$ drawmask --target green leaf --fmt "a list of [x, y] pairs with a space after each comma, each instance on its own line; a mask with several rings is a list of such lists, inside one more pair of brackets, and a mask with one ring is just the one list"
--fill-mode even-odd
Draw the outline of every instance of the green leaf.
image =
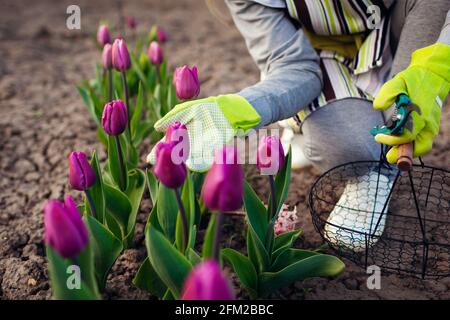
[[270, 265], [270, 261], [268, 253], [263, 243], [262, 243], [251, 225], [249, 223], [248, 227], [247, 240], [247, 248], [250, 259], [255, 267], [260, 273], [268, 269]]
[[101, 291], [104, 288], [109, 270], [111, 268], [123, 249], [122, 242], [110, 231], [103, 225], [91, 216], [86, 217], [90, 232], [90, 242], [92, 245], [94, 256], [95, 272]]
[[[103, 191], [103, 182], [100, 165], [98, 159], [96, 152], [94, 150], [90, 163], [96, 175], [96, 179], [95, 184], [86, 191], [90, 196], [93, 200], [94, 205], [95, 209], [95, 217], [100, 223], [104, 223], [105, 217], [105, 197]], [[90, 207], [86, 201], [86, 210], [89, 216], [91, 214]]]
[[132, 243], [134, 236], [134, 231], [136, 222], [136, 218], [139, 211], [140, 204], [145, 190], [146, 182], [145, 175], [143, 171], [139, 169], [134, 169], [129, 172], [129, 180], [128, 187], [125, 193], [127, 195], [131, 205], [131, 211], [128, 218], [126, 233], [125, 242], [128, 246]]
[[302, 260], [311, 256], [318, 255], [319, 253], [313, 251], [291, 248], [289, 249], [284, 251], [280, 254], [278, 256], [272, 264], [270, 271], [275, 272], [285, 268], [286, 267], [298, 261]]
[[[109, 171], [115, 183], [120, 189], [122, 191], [126, 190], [127, 184], [128, 175], [126, 174], [126, 178], [122, 182], [122, 171], [120, 166], [118, 148], [115, 137], [113, 136], [108, 136], [108, 155]], [[126, 145], [125, 141], [121, 139], [118, 140], [121, 140], [122, 154], [124, 158], [123, 149]], [[127, 172], [126, 166], [126, 162], [124, 160], [125, 172]]]
[[296, 262], [277, 272], [264, 272], [259, 275], [259, 294], [264, 297], [275, 291], [288, 285], [296, 281], [300, 281], [312, 277], [324, 277], [335, 276], [339, 274], [343, 271], [345, 266], [343, 262], [334, 256], [328, 255], [315, 255]]
[[163, 234], [151, 226], [147, 229], [146, 238], [146, 244], [150, 262], [158, 275], [165, 284], [169, 288], [176, 298], [180, 295], [184, 282], [192, 267], [191, 263], [165, 238]]
[[136, 275], [133, 280], [133, 284], [139, 288], [148, 292], [156, 296], [161, 299], [164, 295], [167, 289], [167, 287], [161, 280], [151, 264], [148, 256], [143, 262], [140, 267]]
[[244, 184], [244, 205], [246, 210], [249, 223], [252, 227], [256, 233], [259, 239], [263, 243], [265, 243], [266, 234], [268, 226], [267, 210], [250, 185], [245, 181]]
[[163, 230], [165, 235], [169, 240], [172, 244], [175, 240], [175, 235], [176, 225], [178, 213], [178, 207], [176, 198], [174, 190], [166, 187], [160, 182], [159, 188], [159, 192], [157, 204], [157, 211], [158, 219], [159, 223]]
[[143, 104], [144, 104], [143, 98], [144, 94], [142, 86], [142, 82], [140, 82], [139, 85], [138, 94], [136, 102], [136, 106], [133, 113], [131, 120], [131, 126], [132, 130], [133, 140], [135, 140], [137, 133], [139, 129], [138, 125], [141, 119], [142, 115]]
[[101, 124], [100, 120], [102, 119], [97, 117], [97, 115], [94, 103], [91, 98], [89, 89], [89, 85], [86, 83], [82, 83], [84, 84], [78, 85], [76, 87], [82, 98], [84, 103], [86, 106], [93, 119], [94, 119], [98, 126], [102, 125]]
[[198, 253], [192, 248], [189, 248], [187, 252], [187, 257], [193, 266], [197, 265], [198, 264], [202, 261], [202, 259]]
[[298, 237], [301, 233], [301, 230], [296, 230], [288, 232], [287, 232], [275, 237], [272, 255], [272, 261], [274, 261], [279, 254], [292, 247], [294, 242]]
[[[48, 262], [48, 266], [53, 298], [59, 300], [96, 300], [100, 298], [95, 280], [92, 253], [89, 244], [86, 249], [79, 255], [76, 262], [62, 257], [49, 246], [46, 247], [46, 253]], [[68, 284], [75, 284], [75, 282], [71, 280], [78, 277], [76, 269], [71, 269], [73, 265], [78, 265], [79, 269], [80, 283], [80, 288], [69, 289]]]
[[[289, 188], [289, 184], [291, 180], [291, 167], [292, 155], [291, 148], [289, 148], [286, 158], [284, 167], [281, 169], [275, 179], [276, 200], [277, 206], [276, 215], [272, 219], [273, 222], [275, 222], [277, 217], [286, 198], [288, 193]], [[272, 199], [269, 199], [269, 204], [268, 208], [271, 208], [271, 203]]]
[[104, 191], [107, 211], [110, 213], [119, 224], [124, 234], [128, 227], [128, 222], [130, 214], [132, 210], [132, 206], [126, 194], [125, 194], [116, 188], [105, 183], [104, 186]]
[[[182, 202], [186, 213], [186, 217], [188, 222], [188, 233], [190, 239], [191, 235], [195, 222], [196, 214], [196, 199], [194, 189], [193, 179], [191, 174], [188, 174], [185, 182], [182, 189], [181, 196]], [[179, 214], [177, 218], [176, 233], [176, 241], [178, 248], [182, 248], [183, 238], [183, 230], [181, 214]], [[189, 242], [188, 245], [189, 248]]]
[[203, 244], [202, 253], [203, 258], [209, 258], [213, 256], [213, 250], [215, 234], [215, 228], [217, 221], [217, 215], [219, 214], [213, 213], [210, 216], [210, 220], [206, 231]]
[[251, 262], [248, 258], [237, 251], [230, 248], [226, 248], [221, 250], [222, 256], [232, 265], [233, 269], [239, 278], [241, 283], [246, 289], [250, 295], [253, 299], [257, 297], [257, 292], [258, 278], [256, 270]]
[[176, 105], [179, 103], [178, 99], [176, 95], [176, 91], [175, 88], [172, 83], [169, 82], [167, 88], [168, 88], [167, 99], [167, 104], [169, 111]]

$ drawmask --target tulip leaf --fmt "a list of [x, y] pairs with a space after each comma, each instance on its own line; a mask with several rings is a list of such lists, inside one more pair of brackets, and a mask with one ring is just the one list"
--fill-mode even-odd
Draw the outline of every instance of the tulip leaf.
[[87, 83], [83, 83], [82, 85], [77, 85], [76, 87], [83, 100], [83, 101], [92, 117], [99, 127], [101, 124], [101, 118], [102, 117], [98, 118], [94, 103], [91, 97], [88, 85]]
[[148, 88], [146, 86], [147, 80], [142, 69], [141, 68], [134, 54], [132, 52], [130, 56], [131, 58], [131, 63], [133, 70], [136, 74], [139, 80], [140, 85], [139, 86], [143, 85], [144, 87], [144, 89], [148, 90]]
[[178, 99], [176, 95], [176, 91], [175, 88], [171, 82], [168, 82], [168, 87], [167, 100], [167, 104], [169, 111], [176, 105], [179, 103]]
[[259, 239], [263, 243], [265, 243], [266, 234], [268, 226], [267, 210], [250, 185], [245, 181], [244, 184], [244, 205], [246, 210], [249, 223], [255, 231]]
[[106, 283], [107, 276], [110, 269], [122, 251], [123, 248], [122, 243], [116, 236], [103, 225], [91, 216], [86, 217], [90, 232], [90, 243], [91, 243], [94, 255], [94, 260], [96, 276], [101, 290], [103, 290]]
[[189, 248], [187, 252], [187, 257], [193, 266], [197, 265], [197, 264], [201, 263], [202, 259], [198, 253], [192, 248]]
[[319, 253], [312, 251], [308, 250], [304, 250], [293, 248], [289, 248], [291, 249], [286, 250], [279, 254], [272, 264], [270, 271], [276, 272], [296, 262], [307, 258], [311, 256], [318, 255]]
[[150, 226], [150, 225], [152, 226], [162, 233], [164, 233], [164, 232], [161, 226], [160, 226], [157, 214], [157, 207], [155, 204], [151, 210], [150, 214], [149, 214], [145, 228], [145, 232]]
[[132, 206], [126, 194], [125, 194], [118, 189], [105, 183], [104, 186], [104, 190], [106, 205], [107, 210], [111, 215], [117, 221], [120, 226], [124, 236], [126, 231], [128, 228], [128, 222], [130, 214], [132, 210]]
[[300, 281], [312, 277], [324, 277], [335, 276], [339, 274], [343, 271], [345, 266], [343, 262], [336, 257], [329, 255], [321, 254], [319, 255], [314, 255], [305, 259], [296, 262], [276, 272], [264, 272], [259, 275], [259, 294], [264, 297], [275, 291], [296, 281]]
[[137, 95], [136, 105], [131, 120], [131, 125], [133, 140], [136, 144], [136, 136], [139, 129], [138, 125], [142, 117], [142, 111], [144, 102], [143, 99], [143, 91], [142, 82], [139, 82], [138, 97]]
[[300, 230], [296, 230], [288, 232], [287, 232], [275, 237], [272, 255], [272, 261], [274, 261], [279, 254], [292, 247], [295, 240], [297, 239], [301, 232]]
[[178, 213], [178, 207], [176, 198], [174, 190], [166, 187], [160, 182], [159, 191], [157, 204], [157, 211], [158, 219], [159, 223], [163, 230], [165, 235], [169, 240], [172, 244], [175, 240], [176, 225]]
[[48, 262], [48, 266], [53, 298], [59, 300], [95, 300], [100, 299], [95, 279], [93, 263], [93, 257], [89, 245], [83, 250], [75, 260], [65, 259], [62, 257], [49, 246], [46, 247], [46, 254]]
[[177, 298], [180, 294], [185, 280], [192, 267], [191, 263], [181, 254], [163, 234], [151, 226], [147, 230], [145, 240], [146, 238], [146, 245], [150, 262], [158, 275], [165, 284]]
[[159, 184], [158, 181], [155, 176], [151, 170], [146, 170], [147, 181], [148, 189], [150, 193], [150, 197], [153, 205], [154, 207], [156, 204], [158, 193], [159, 186], [157, 185]]
[[[192, 230], [195, 223], [196, 209], [196, 201], [192, 176], [191, 174], [188, 174], [182, 189], [181, 196], [182, 202], [185, 210], [186, 216], [188, 223], [188, 233], [190, 239], [191, 237]], [[176, 239], [177, 247], [182, 249], [183, 237], [183, 233], [182, 218], [180, 213], [177, 218], [176, 233]], [[195, 239], [192, 240], [195, 242]], [[188, 245], [189, 248], [189, 242]]]
[[161, 299], [164, 295], [168, 287], [162, 281], [154, 269], [148, 257], [145, 258], [132, 282], [136, 286], [141, 289], [146, 291], [156, 296]]
[[226, 248], [222, 249], [221, 253], [224, 259], [228, 261], [239, 278], [241, 283], [246, 289], [249, 293], [252, 298], [257, 298], [257, 292], [258, 278], [257, 273], [254, 267], [249, 258], [245, 256], [239, 252], [230, 248]]
[[[94, 150], [90, 163], [96, 175], [96, 179], [94, 185], [87, 190], [86, 191], [90, 196], [92, 198], [95, 209], [95, 218], [101, 223], [103, 223], [105, 219], [105, 198], [103, 190], [103, 181], [101, 171], [96, 152]], [[91, 213], [89, 203], [86, 201], [85, 208], [89, 216]]]
[[[291, 165], [292, 153], [290, 147], [286, 155], [284, 167], [280, 170], [275, 179], [275, 183], [276, 201], [277, 206], [276, 215], [272, 218], [274, 223], [277, 217], [286, 198], [288, 193], [289, 187], [291, 180]], [[268, 207], [270, 211], [272, 200], [270, 197]]]
[[[124, 182], [122, 179], [122, 171], [120, 165], [118, 149], [118, 145], [115, 136], [108, 136], [108, 155], [109, 171], [114, 182], [120, 189], [121, 191], [125, 191], [127, 187], [128, 174], [125, 174]], [[119, 139], [121, 146], [122, 156], [124, 160], [123, 162], [125, 173], [127, 172], [125, 159], [124, 148], [126, 145], [125, 140], [120, 138], [120, 135], [118, 141]]]
[[215, 228], [217, 221], [217, 213], [211, 213], [210, 216], [210, 220], [205, 234], [203, 243], [202, 254], [203, 258], [209, 258], [213, 256], [213, 250], [215, 234]]
[[131, 211], [129, 215], [127, 224], [126, 235], [124, 242], [128, 244], [128, 247], [132, 243], [134, 236], [134, 231], [136, 222], [136, 218], [139, 211], [140, 204], [144, 193], [146, 184], [145, 181], [145, 175], [143, 171], [139, 169], [134, 169], [129, 172], [129, 182], [128, 187], [125, 193], [126, 193], [131, 204]]
[[270, 259], [268, 253], [266, 249], [254, 230], [253, 228], [249, 223], [248, 227], [247, 240], [247, 248], [249, 257], [256, 269], [260, 272], [262, 272], [268, 269], [270, 265]]

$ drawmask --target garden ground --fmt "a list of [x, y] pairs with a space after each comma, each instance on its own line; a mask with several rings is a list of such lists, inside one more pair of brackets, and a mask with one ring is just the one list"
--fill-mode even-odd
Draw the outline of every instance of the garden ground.
[[[67, 180], [68, 167], [67, 157], [72, 150], [91, 151], [102, 147], [96, 142], [95, 127], [74, 86], [79, 81], [93, 76], [95, 62], [101, 57], [91, 40], [100, 19], [116, 21], [116, 11], [112, 1], [101, 0], [97, 1], [78, 0], [77, 4], [81, 7], [81, 31], [66, 29], [66, 8], [74, 1], [43, 1], [5, 0], [0, 3], [0, 240], [0, 299], [50, 299], [50, 293], [42, 240], [42, 210], [44, 201], [50, 198], [60, 198], [67, 192], [74, 194], [69, 188]], [[238, 32], [231, 24], [228, 28], [217, 21], [209, 12], [204, 2], [200, 0], [159, 1], [155, 0], [126, 1], [125, 13], [137, 17], [139, 32], [147, 32], [155, 22], [167, 30], [170, 40], [165, 46], [172, 67], [183, 64], [198, 65], [202, 86], [201, 95], [205, 96], [236, 91], [257, 81], [259, 77], [257, 68], [252, 61]], [[335, 279], [313, 279], [297, 283], [281, 291], [275, 298], [291, 299], [450, 299], [450, 277], [436, 281], [390, 275], [381, 277], [381, 290], [368, 290], [365, 284], [367, 277], [363, 270], [344, 259], [347, 267], [345, 272]], [[144, 200], [138, 219], [135, 249], [128, 249], [118, 260], [108, 281], [104, 298], [121, 299], [151, 298], [148, 294], [134, 287], [131, 281], [146, 253], [143, 243], [143, 229], [151, 204], [149, 200]], [[308, 189], [318, 174], [314, 169], [294, 171], [287, 204], [297, 205], [304, 233], [297, 245], [307, 248], [315, 248], [321, 244], [321, 239], [314, 229], [306, 203]], [[425, 157], [425, 162], [438, 166], [448, 166], [450, 131], [450, 108], [444, 108], [441, 133], [435, 144], [433, 152]], [[238, 219], [228, 219], [226, 245], [241, 246], [239, 237], [231, 237]], [[265, 183], [259, 178], [252, 177], [251, 170], [249, 174], [254, 186], [262, 194], [267, 192]], [[101, 159], [105, 159], [104, 152], [100, 152]], [[142, 150], [143, 161], [147, 150]]]

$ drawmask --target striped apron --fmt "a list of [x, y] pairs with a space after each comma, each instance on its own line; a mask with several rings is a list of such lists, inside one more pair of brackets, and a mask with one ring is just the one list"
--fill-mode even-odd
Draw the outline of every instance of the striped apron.
[[[287, 124], [296, 131], [300, 131], [302, 122], [313, 112], [333, 101], [348, 98], [359, 98], [371, 101], [383, 84], [387, 81], [392, 62], [392, 55], [389, 43], [389, 33], [390, 29], [389, 8], [394, 0], [286, 0], [289, 15], [300, 24], [320, 57], [320, 65], [323, 76], [323, 88], [321, 93], [309, 106], [305, 106], [296, 116], [287, 120]], [[355, 36], [362, 40], [356, 45], [354, 57], [349, 57], [332, 50], [318, 49], [315, 45], [314, 37], [339, 36]], [[378, 22], [377, 17], [373, 15], [378, 14]]]

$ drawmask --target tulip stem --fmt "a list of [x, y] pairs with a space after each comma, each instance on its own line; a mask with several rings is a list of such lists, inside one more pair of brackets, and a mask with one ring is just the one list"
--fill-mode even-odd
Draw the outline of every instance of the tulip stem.
[[115, 138], [118, 156], [120, 171], [121, 171], [120, 180], [120, 187], [121, 191], [125, 191], [126, 187], [126, 171], [124, 162], [122, 149], [121, 146], [120, 139], [118, 135], [115, 136]]
[[127, 113], [128, 122], [127, 129], [131, 146], [133, 145], [132, 141], [131, 128], [131, 117], [129, 103], [129, 91], [127, 82], [126, 73], [124, 70], [121, 74], [123, 86], [125, 97], [125, 101]]
[[91, 194], [86, 190], [85, 189], [85, 194], [88, 201], [89, 206], [91, 214], [91, 215], [97, 219], [99, 218], [96, 215], [96, 211], [95, 207]]
[[223, 218], [223, 214], [221, 213], [216, 213], [215, 232], [213, 246], [213, 257], [218, 263], [219, 261], [220, 252], [221, 232], [221, 227]]
[[276, 202], [276, 194], [275, 187], [274, 176], [273, 175], [269, 175], [269, 182], [271, 194], [271, 210], [269, 218], [269, 222], [272, 218], [275, 218], [276, 216], [277, 205]]
[[109, 102], [113, 100], [113, 89], [112, 74], [112, 70], [110, 69], [107, 70], [108, 84], [108, 102]]
[[183, 233], [183, 245], [182, 249], [183, 255], [186, 250], [188, 243], [188, 238], [189, 234], [188, 227], [188, 223], [186, 214], [184, 206], [182, 202], [181, 196], [179, 188], [175, 188], [174, 190], [175, 192], [177, 201], [181, 216], [182, 221]]

